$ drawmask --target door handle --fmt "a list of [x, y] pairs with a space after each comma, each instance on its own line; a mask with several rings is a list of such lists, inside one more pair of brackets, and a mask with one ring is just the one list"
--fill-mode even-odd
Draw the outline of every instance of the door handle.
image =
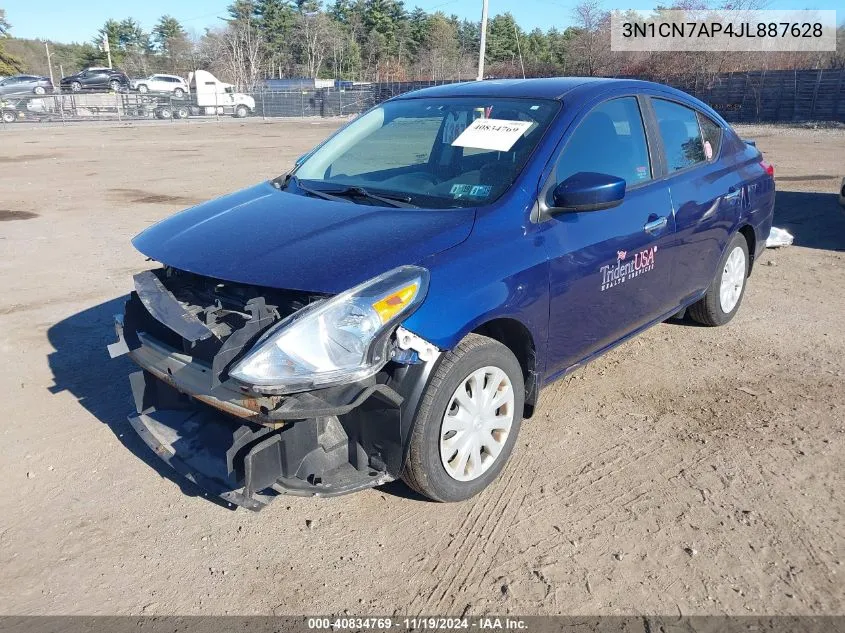
[[724, 201], [732, 201], [738, 198], [741, 194], [743, 190], [731, 187], [728, 193], [723, 196]]
[[664, 216], [652, 221], [647, 222], [644, 226], [643, 230], [648, 233], [653, 233], [666, 227], [668, 223], [668, 219]]

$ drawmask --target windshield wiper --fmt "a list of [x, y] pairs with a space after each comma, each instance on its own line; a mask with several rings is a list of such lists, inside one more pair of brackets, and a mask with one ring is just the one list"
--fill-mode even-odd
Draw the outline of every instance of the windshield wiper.
[[328, 200], [345, 202], [346, 203], [351, 203], [351, 201], [347, 199], [334, 195], [330, 192], [310, 188], [302, 184], [300, 179], [293, 175], [288, 175], [285, 179], [284, 185], [286, 189], [292, 181], [293, 181], [297, 188], [307, 194], [322, 198]]
[[407, 196], [388, 194], [374, 194], [359, 186], [348, 186], [341, 189], [326, 191], [335, 196], [360, 197], [378, 201], [393, 207], [400, 208], [419, 208], [417, 205], [411, 204], [411, 198]]
[[389, 206], [399, 208], [420, 208], [410, 203], [411, 198], [406, 196], [387, 194], [374, 194], [359, 186], [346, 186], [334, 189], [318, 189], [305, 186], [299, 178], [294, 175], [288, 175], [285, 179], [285, 188], [293, 181], [297, 188], [306, 193], [329, 200], [341, 201], [349, 203], [353, 201], [348, 198], [356, 197], [365, 198], [381, 202]]

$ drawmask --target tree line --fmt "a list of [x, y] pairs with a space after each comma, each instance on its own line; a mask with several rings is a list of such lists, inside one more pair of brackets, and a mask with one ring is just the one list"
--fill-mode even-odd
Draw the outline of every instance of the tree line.
[[[190, 34], [173, 16], [163, 15], [148, 32], [133, 18], [107, 20], [89, 42], [78, 44], [51, 43], [54, 72], [69, 74], [85, 66], [105, 64], [104, 39], [108, 40], [113, 64], [135, 77], [161, 71], [183, 75], [197, 68], [207, 69], [242, 89], [254, 88], [262, 79], [300, 77], [392, 82], [422, 80], [435, 81], [468, 80], [476, 76], [480, 36], [480, 23], [438, 11], [410, 10], [400, 0], [234, 0], [219, 26], [205, 29], [202, 34]], [[845, 68], [845, 27], [839, 27], [837, 53], [732, 53], [712, 51], [685, 53], [624, 53], [610, 51], [610, 14], [595, 0], [581, 0], [568, 16], [569, 28], [523, 30], [509, 11], [492, 17], [487, 27], [486, 76], [496, 77], [576, 75], [599, 76], [639, 76], [658, 80], [681, 76], [698, 79], [729, 71], [805, 68]], [[23, 71], [48, 74], [43, 41], [12, 38], [4, 14], [0, 9], [0, 75]], [[737, 0], [714, 0], [723, 4], [704, 4], [705, 0], [678, 0], [674, 5], [655, 9], [655, 15], [666, 9], [737, 8]], [[752, 9], [759, 0], [738, 0]]]

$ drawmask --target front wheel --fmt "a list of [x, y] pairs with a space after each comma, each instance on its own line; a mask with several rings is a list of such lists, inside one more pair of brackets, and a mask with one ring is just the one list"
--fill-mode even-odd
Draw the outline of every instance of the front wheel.
[[183, 89], [181, 88], [176, 88], [174, 91], [174, 96], [179, 99], [183, 98], [185, 93]]
[[249, 113], [249, 109], [245, 106], [241, 105], [236, 108], [234, 113], [236, 118], [245, 118]]
[[145, 84], [141, 84], [137, 86], [138, 93], [145, 94], [148, 92], [148, 88]]
[[42, 86], [36, 86], [34, 89], [34, 94], [39, 95], [44, 95], [46, 91], [44, 87]]
[[108, 86], [110, 91], [117, 92], [121, 89], [121, 84], [117, 80], [113, 80], [109, 82]]
[[75, 81], [70, 84], [71, 91], [75, 93], [80, 92], [82, 88], [81, 82]]
[[743, 297], [749, 270], [749, 254], [746, 238], [740, 233], [736, 233], [731, 241], [722, 258], [715, 277], [707, 291], [704, 297], [690, 307], [689, 314], [696, 322], [709, 326], [716, 326], [723, 325], [730, 321], [738, 311]]
[[495, 340], [471, 333], [453, 350], [447, 353], [434, 372], [415, 416], [402, 478], [411, 488], [436, 501], [460, 501], [478, 494], [498, 476], [511, 454], [521, 423], [524, 404], [524, 381], [521, 366], [510, 349]]
[[4, 110], [2, 113], [2, 121], [5, 123], [11, 123], [15, 122], [16, 118], [16, 113], [12, 111], [8, 110]]

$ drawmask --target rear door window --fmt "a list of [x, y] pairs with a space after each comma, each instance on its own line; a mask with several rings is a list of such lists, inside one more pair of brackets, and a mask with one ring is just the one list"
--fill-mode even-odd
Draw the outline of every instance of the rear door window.
[[624, 179], [628, 188], [652, 179], [652, 175], [647, 142], [639, 106], [636, 97], [623, 97], [604, 102], [593, 109], [578, 126], [566, 144], [557, 167], [556, 179], [558, 183], [579, 172], [591, 172], [607, 174]]
[[652, 104], [654, 109], [666, 156], [667, 166], [670, 173], [677, 171], [705, 162], [706, 158], [701, 132], [696, 112], [692, 109], [671, 101], [660, 99], [652, 99]]

